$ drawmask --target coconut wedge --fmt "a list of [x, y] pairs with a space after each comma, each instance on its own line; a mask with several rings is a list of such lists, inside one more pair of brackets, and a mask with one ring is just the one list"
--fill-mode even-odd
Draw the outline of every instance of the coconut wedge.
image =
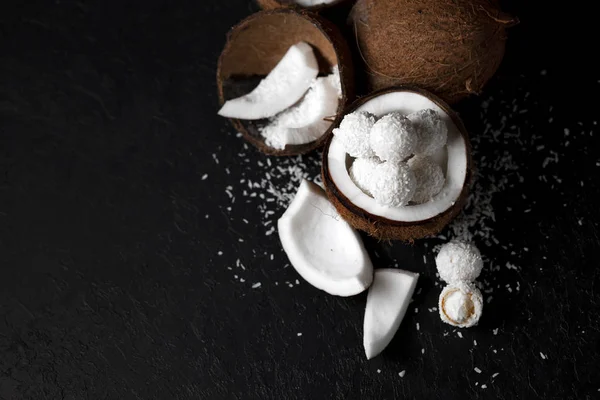
[[226, 101], [218, 113], [222, 116], [248, 120], [254, 120], [272, 117], [298, 102], [305, 94], [318, 74], [318, 64], [311, 46], [303, 41], [291, 46], [280, 61], [259, 84], [253, 91], [243, 96]]
[[293, 201], [278, 222], [279, 235], [283, 248], [296, 271], [310, 284], [330, 294], [341, 296], [351, 296], [360, 293], [368, 288], [373, 278], [373, 269], [371, 261], [357, 232], [341, 218], [321, 188], [315, 184], [303, 180]]
[[331, 121], [327, 120], [327, 117], [335, 115], [337, 111], [338, 100], [338, 91], [332, 81], [337, 75], [333, 74], [329, 76], [317, 78], [301, 101], [280, 114], [272, 120], [272, 123], [262, 129], [261, 134], [265, 137], [267, 145], [279, 149], [284, 149], [286, 144], [292, 144], [297, 145], [309, 143], [319, 139], [328, 129], [331, 125]]
[[[229, 100], [243, 96], [253, 91], [260, 83], [278, 64], [292, 46], [300, 42], [308, 43], [313, 51], [317, 61], [319, 76], [329, 76], [338, 66], [341, 94], [335, 111], [326, 117], [327, 122], [334, 122], [354, 97], [354, 72], [352, 66], [352, 57], [348, 46], [338, 28], [332, 23], [311, 12], [287, 8], [277, 10], [263, 11], [252, 15], [238, 24], [229, 32], [226, 44], [220, 56], [217, 71], [217, 87], [220, 102], [222, 106]], [[260, 130], [269, 123], [269, 119], [247, 120], [231, 117], [230, 121], [238, 132], [248, 141], [264, 153], [275, 155], [293, 155], [305, 153], [322, 146], [331, 132], [332, 124], [322, 124], [324, 131], [319, 135], [309, 132], [317, 138], [307, 143], [286, 145], [283, 149], [268, 145]]]
[[418, 274], [398, 269], [375, 269], [373, 283], [368, 292], [364, 321], [364, 334], [363, 343], [367, 359], [371, 359], [380, 353], [390, 342], [398, 329], [407, 309], [416, 286]]
[[433, 109], [441, 115], [448, 128], [448, 144], [438, 153], [431, 158], [440, 164], [445, 177], [445, 182], [440, 192], [426, 203], [399, 207], [384, 206], [379, 204], [370, 196], [364, 193], [352, 180], [348, 171], [352, 161], [339, 140], [334, 136], [330, 137], [324, 147], [322, 169], [323, 179], [328, 196], [338, 211], [354, 228], [362, 230], [377, 238], [385, 240], [391, 239], [409, 241], [437, 234], [443, 228], [459, 213], [467, 198], [472, 172], [471, 150], [467, 132], [458, 115], [451, 110], [447, 104], [434, 95], [423, 90], [409, 87], [398, 87], [377, 92], [354, 103], [346, 112], [367, 111], [379, 116], [394, 112], [400, 112], [407, 115], [413, 112], [424, 109]]

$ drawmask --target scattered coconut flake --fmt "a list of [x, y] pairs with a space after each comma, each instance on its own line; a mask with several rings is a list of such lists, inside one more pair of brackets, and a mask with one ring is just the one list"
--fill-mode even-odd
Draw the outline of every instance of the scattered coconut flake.
[[402, 379], [405, 375], [406, 371], [404, 370], [400, 372], [399, 371], [399, 375]]
[[477, 367], [475, 367], [474, 370], [476, 373], [481, 374], [482, 372], [482, 370]]
[[261, 287], [261, 283], [259, 281], [258, 283], [254, 283], [252, 286], [253, 290], [254, 289]]

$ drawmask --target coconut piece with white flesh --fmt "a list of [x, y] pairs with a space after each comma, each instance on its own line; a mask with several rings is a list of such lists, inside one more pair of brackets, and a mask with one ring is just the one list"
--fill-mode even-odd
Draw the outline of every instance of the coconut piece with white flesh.
[[359, 235], [351, 226], [342, 219], [327, 198], [323, 189], [316, 184], [303, 180], [293, 201], [278, 222], [279, 235], [283, 248], [296, 271], [310, 284], [330, 294], [341, 296], [351, 296], [360, 293], [369, 287], [373, 278], [373, 266]]
[[[362, 230], [379, 239], [393, 239], [409, 241], [437, 234], [456, 216], [466, 202], [471, 174], [471, 164], [470, 147], [466, 130], [459, 117], [442, 100], [423, 90], [412, 88], [394, 88], [377, 92], [359, 100], [349, 108], [349, 112], [367, 112], [379, 117], [394, 112], [408, 115], [423, 110], [433, 110], [446, 127], [436, 131], [448, 139], [433, 140], [436, 150], [429, 159], [439, 164], [444, 175], [443, 184], [436, 195], [421, 204], [410, 203], [406, 205], [383, 204], [365, 193], [351, 180], [349, 170], [352, 160], [346, 149], [345, 143], [338, 137], [334, 135], [327, 141], [323, 154], [323, 180], [330, 199], [344, 218], [355, 228]], [[444, 141], [444, 146], [437, 148]]]
[[304, 7], [308, 7], [318, 5], [329, 4], [334, 2], [337, 0], [295, 0], [294, 3]]
[[363, 343], [367, 359], [371, 359], [380, 353], [391, 341], [404, 317], [416, 286], [418, 274], [398, 269], [375, 269], [373, 282], [368, 293], [364, 321], [364, 334]]
[[335, 117], [339, 101], [339, 74], [336, 67], [333, 73], [325, 77], [320, 77], [315, 80], [301, 101], [274, 117], [269, 124], [263, 127], [260, 132], [265, 139], [266, 144], [277, 149], [284, 149], [286, 145], [294, 144], [295, 145], [309, 143], [318, 139], [328, 130], [332, 122], [326, 119]]
[[226, 101], [218, 113], [224, 117], [253, 120], [271, 117], [288, 108], [300, 100], [309, 88], [318, 74], [319, 69], [316, 57], [310, 45], [303, 41], [291, 46], [280, 61], [252, 92], [240, 97]]
[[327, 8], [346, 1], [348, 0], [257, 0], [260, 6], [265, 9], [271, 9], [283, 7], [300, 7], [313, 11], [311, 10], [317, 11], [323, 8]]

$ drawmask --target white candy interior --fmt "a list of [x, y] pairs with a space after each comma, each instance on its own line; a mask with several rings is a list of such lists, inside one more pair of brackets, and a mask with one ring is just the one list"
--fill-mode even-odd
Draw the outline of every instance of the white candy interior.
[[348, 168], [351, 163], [351, 158], [346, 152], [341, 142], [334, 136], [330, 145], [328, 156], [328, 163], [331, 176], [336, 185], [353, 204], [371, 214], [383, 217], [393, 221], [414, 222], [428, 219], [442, 213], [452, 207], [458, 199], [465, 183], [467, 172], [467, 160], [466, 143], [450, 116], [436, 104], [424, 96], [417, 93], [405, 91], [400, 91], [380, 95], [368, 101], [355, 111], [367, 111], [379, 117], [395, 111], [407, 114], [429, 108], [438, 112], [448, 127], [448, 141], [444, 150], [435, 155], [433, 159], [441, 165], [446, 178], [445, 184], [440, 193], [427, 203], [400, 207], [391, 207], [378, 204], [373, 198], [365, 194], [354, 184], [349, 175]]

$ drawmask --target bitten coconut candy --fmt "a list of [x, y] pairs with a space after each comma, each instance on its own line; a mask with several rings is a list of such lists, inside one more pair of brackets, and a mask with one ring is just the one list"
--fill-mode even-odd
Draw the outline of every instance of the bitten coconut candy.
[[474, 244], [455, 241], [444, 244], [441, 248], [436, 258], [436, 266], [441, 279], [448, 283], [439, 296], [439, 311], [442, 321], [457, 327], [471, 327], [477, 324], [482, 314], [483, 304], [483, 298], [480, 291], [473, 282], [479, 277], [483, 267], [483, 262], [480, 252]]
[[[466, 201], [470, 182], [472, 165], [468, 135], [461, 121], [448, 105], [436, 96], [422, 89], [399, 87], [380, 91], [359, 100], [349, 107], [348, 113], [335, 128], [323, 151], [322, 174], [327, 194], [338, 211], [354, 228], [362, 230], [379, 239], [396, 239], [410, 241], [437, 234], [457, 215]], [[355, 128], [356, 124], [345, 125], [345, 119], [357, 115], [372, 115], [378, 119], [372, 126], [368, 134], [359, 136], [363, 142], [350, 142], [346, 139], [354, 135], [345, 131]], [[360, 162], [356, 172], [352, 165], [360, 161], [361, 154], [370, 154], [365, 150], [353, 157], [347, 149], [361, 147], [368, 135], [369, 146], [379, 161]], [[379, 138], [371, 138], [374, 129]], [[380, 120], [382, 129], [376, 129]]]
[[440, 295], [438, 307], [440, 316], [442, 321], [456, 327], [464, 328], [468, 328], [477, 324], [482, 314], [483, 304], [483, 298], [479, 289], [472, 283], [462, 281], [457, 283], [451, 284], [445, 287]]
[[217, 73], [217, 84], [219, 97], [222, 107], [219, 113], [229, 118], [236, 129], [252, 144], [265, 153], [276, 155], [292, 155], [305, 153], [321, 146], [328, 136], [342, 111], [353, 96], [354, 79], [350, 51], [340, 32], [334, 24], [313, 13], [291, 9], [258, 12], [242, 21], [229, 32], [226, 45], [219, 59]]

